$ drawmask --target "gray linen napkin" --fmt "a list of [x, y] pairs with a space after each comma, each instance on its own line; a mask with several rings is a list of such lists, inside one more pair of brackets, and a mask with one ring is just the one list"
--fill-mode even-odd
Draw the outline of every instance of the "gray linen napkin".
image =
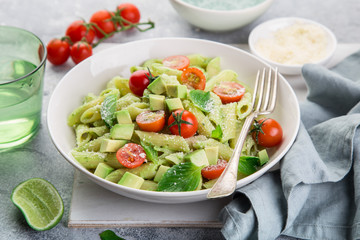
[[317, 65], [308, 64], [303, 67], [302, 73], [309, 90], [307, 101], [301, 103], [301, 126], [296, 140], [291, 148], [281, 161], [280, 171], [270, 172], [245, 187], [238, 189], [234, 196], [234, 200], [224, 208], [220, 214], [220, 218], [223, 223], [222, 233], [226, 239], [258, 239], [263, 240], [280, 238], [286, 236], [304, 239], [325, 239], [329, 240], [354, 239], [360, 239], [360, 70], [360, 51], [347, 58], [330, 70]]

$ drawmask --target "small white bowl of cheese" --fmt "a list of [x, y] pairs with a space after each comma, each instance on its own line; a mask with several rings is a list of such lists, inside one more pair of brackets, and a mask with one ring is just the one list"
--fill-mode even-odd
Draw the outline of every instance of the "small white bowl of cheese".
[[326, 65], [333, 55], [336, 49], [337, 43], [335, 35], [326, 27], [314, 21], [301, 18], [292, 17], [288, 18], [279, 18], [267, 21], [259, 25], [253, 29], [249, 36], [249, 46], [252, 53], [267, 62], [271, 65], [278, 68], [280, 73], [285, 74], [294, 75], [301, 74], [301, 69], [304, 64], [310, 63]]

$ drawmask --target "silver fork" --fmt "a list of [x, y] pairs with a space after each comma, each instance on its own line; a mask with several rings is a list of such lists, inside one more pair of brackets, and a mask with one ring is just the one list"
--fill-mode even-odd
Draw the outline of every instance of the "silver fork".
[[276, 102], [277, 90], [277, 86], [278, 72], [277, 67], [273, 74], [271, 68], [268, 69], [268, 73], [266, 75], [266, 69], [264, 68], [261, 74], [259, 69], [257, 73], [255, 87], [253, 96], [252, 101], [252, 111], [246, 118], [242, 129], [239, 136], [231, 158], [230, 159], [227, 166], [217, 181], [209, 192], [206, 198], [216, 198], [228, 196], [234, 192], [236, 188], [237, 177], [238, 167], [239, 160], [245, 139], [254, 120], [258, 115], [263, 115], [270, 114], [274, 110]]

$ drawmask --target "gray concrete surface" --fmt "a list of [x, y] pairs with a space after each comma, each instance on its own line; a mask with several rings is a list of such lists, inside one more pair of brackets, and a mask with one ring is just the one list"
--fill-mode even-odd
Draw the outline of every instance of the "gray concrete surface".
[[[72, 189], [74, 171], [73, 167], [64, 160], [52, 143], [47, 131], [46, 118], [47, 103], [54, 88], [60, 80], [74, 65], [69, 61], [65, 65], [58, 67], [47, 64], [45, 80], [42, 121], [39, 132], [33, 140], [20, 148], [0, 153], [0, 239], [100, 239], [98, 234], [105, 229], [69, 229], [67, 225]], [[151, 19], [156, 23], [155, 29], [142, 33], [132, 31], [120, 33], [105, 42], [112, 43], [123, 43], [136, 40], [157, 37], [191, 37], [211, 40], [229, 44], [246, 43], [250, 30], [263, 21], [277, 17], [294, 16], [308, 18], [319, 22], [330, 28], [335, 33], [340, 43], [360, 43], [360, 0], [328, 0], [324, 1], [304, 0], [275, 0], [271, 8], [261, 17], [250, 25], [234, 31], [223, 33], [213, 33], [200, 30], [190, 25], [177, 15], [167, 0], [132, 0], [142, 11], [142, 20]], [[112, 10], [123, 1], [104, 0], [100, 1], [94, 0], [29, 0], [25, 1], [15, 0], [0, 0], [1, 5], [0, 16], [0, 24], [20, 27], [36, 33], [46, 44], [52, 38], [62, 36], [68, 24], [81, 17], [89, 19], [92, 13], [101, 9]], [[11, 190], [20, 182], [32, 177], [42, 177], [53, 183], [63, 198], [65, 205], [64, 215], [60, 223], [53, 229], [43, 232], [37, 232], [28, 227], [22, 215], [10, 201]], [[187, 228], [122, 228], [113, 230], [119, 235], [128, 240], [143, 239], [208, 239], [223, 239], [219, 229]], [[289, 239], [284, 237], [280, 239]]]

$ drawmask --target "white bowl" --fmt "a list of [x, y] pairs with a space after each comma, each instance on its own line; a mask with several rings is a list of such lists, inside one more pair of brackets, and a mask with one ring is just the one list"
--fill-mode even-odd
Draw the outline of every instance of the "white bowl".
[[244, 26], [250, 23], [256, 19], [264, 13], [272, 4], [273, 0], [265, 0], [261, 3], [251, 7], [238, 10], [216, 10], [201, 8], [187, 3], [181, 0], [170, 0], [171, 4], [180, 16], [181, 16], [186, 20], [193, 25], [205, 30], [212, 31], [228, 31], [236, 29]]
[[[83, 174], [96, 183], [118, 194], [143, 201], [162, 203], [182, 203], [206, 200], [207, 190], [187, 192], [157, 192], [138, 190], [113, 183], [98, 177], [87, 170], [76, 161], [69, 152], [75, 147], [75, 138], [73, 129], [67, 125], [67, 118], [70, 113], [81, 104], [84, 96], [91, 92], [97, 94], [102, 90], [110, 79], [118, 74], [128, 78], [130, 74], [129, 67], [140, 64], [145, 60], [151, 58], [163, 58], [170, 55], [199, 53], [209, 57], [221, 56], [222, 68], [235, 70], [239, 74], [239, 78], [251, 87], [255, 86], [254, 81], [257, 71], [268, 65], [252, 55], [237, 48], [222, 44], [204, 40], [180, 38], [159, 38], [132, 42], [105, 49], [82, 62], [69, 71], [58, 84], [53, 93], [49, 102], [47, 117], [48, 128], [53, 142], [64, 158]], [[277, 163], [289, 149], [297, 134], [300, 121], [300, 115], [298, 102], [293, 90], [285, 79], [279, 74], [277, 106], [272, 116], [279, 121], [283, 128], [284, 135], [282, 144], [270, 152], [270, 161], [261, 169], [255, 173], [237, 182], [237, 187], [241, 187], [253, 181], [265, 173]]]
[[285, 74], [294, 75], [301, 74], [301, 69], [304, 64], [285, 64], [279, 63], [267, 58], [257, 49], [256, 45], [259, 40], [264, 39], [269, 39], [273, 38], [275, 32], [296, 23], [301, 23], [310, 24], [318, 27], [324, 31], [328, 43], [326, 47], [326, 55], [321, 59], [317, 60], [319, 61], [310, 62], [315, 64], [326, 65], [334, 54], [337, 46], [337, 41], [335, 35], [326, 27], [314, 21], [306, 19], [293, 17], [287, 18], [279, 18], [267, 21], [259, 25], [252, 30], [249, 36], [248, 42], [251, 52], [255, 55], [259, 57], [273, 66], [278, 68], [280, 73]]

